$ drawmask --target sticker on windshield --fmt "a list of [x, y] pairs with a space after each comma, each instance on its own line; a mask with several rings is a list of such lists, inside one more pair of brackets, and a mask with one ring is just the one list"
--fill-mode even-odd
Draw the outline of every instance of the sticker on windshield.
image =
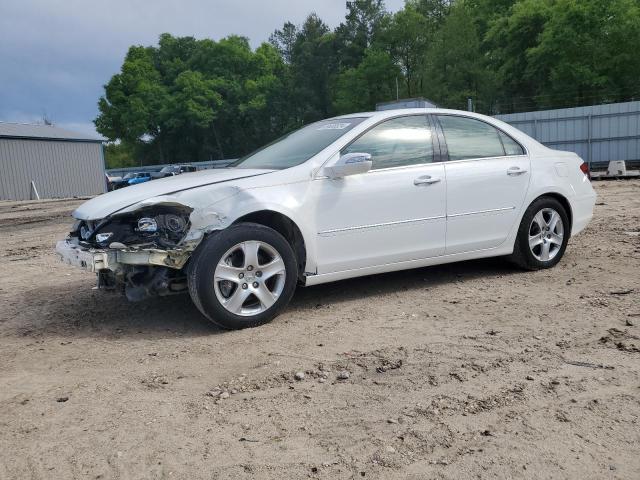
[[322, 126], [317, 129], [319, 130], [341, 130], [346, 128], [352, 124], [349, 123], [343, 122], [341, 123], [329, 123]]

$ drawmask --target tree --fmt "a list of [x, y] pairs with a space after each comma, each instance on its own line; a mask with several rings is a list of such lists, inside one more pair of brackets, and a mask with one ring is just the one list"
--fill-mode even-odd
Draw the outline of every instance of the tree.
[[519, 0], [504, 15], [494, 20], [487, 34], [486, 44], [491, 62], [499, 74], [503, 95], [503, 111], [525, 111], [531, 109], [585, 105], [605, 101], [622, 101], [632, 98], [639, 90], [640, 61], [635, 51], [640, 43], [640, 17], [638, 1], [632, 0]]
[[606, 101], [623, 101], [629, 99], [640, 92], [640, 60], [637, 49], [640, 44], [640, 4], [633, 0], [558, 0], [550, 6], [548, 19], [536, 45], [527, 51], [527, 77], [537, 82], [538, 88], [536, 102], [539, 107], [574, 106]]
[[425, 18], [429, 36], [434, 36], [437, 30], [441, 27], [448, 15], [454, 0], [408, 0], [407, 2], [410, 7], [413, 8]]
[[247, 38], [233, 35], [217, 41], [161, 34], [157, 46], [131, 46], [118, 73], [111, 78], [98, 102], [99, 114], [95, 121], [97, 131], [112, 142], [107, 154], [110, 162], [163, 163], [238, 157], [299, 126], [338, 113], [373, 109], [376, 103], [402, 96], [424, 95], [446, 106], [464, 108], [467, 96], [473, 97], [480, 112], [495, 113], [629, 100], [640, 94], [640, 58], [636, 51], [640, 41], [640, 0], [409, 0], [394, 15], [385, 11], [383, 0], [356, 0], [347, 2], [345, 20], [332, 32], [318, 16], [311, 13], [300, 27], [287, 21], [256, 49], [252, 49]]
[[428, 51], [428, 59], [424, 75], [427, 80], [423, 91], [427, 97], [449, 108], [466, 108], [467, 98], [472, 97], [483, 104], [484, 109], [489, 111], [492, 88], [495, 82], [491, 71], [486, 67], [485, 60], [481, 53], [480, 40], [474, 20], [468, 7], [464, 2], [458, 2], [451, 9], [440, 28], [436, 33]]
[[428, 40], [425, 19], [412, 4], [407, 4], [404, 9], [397, 12], [387, 20], [379, 35], [379, 46], [387, 51], [400, 70], [404, 79], [406, 96], [410, 97], [422, 88], [420, 73], [424, 63]]
[[105, 95], [99, 101], [100, 114], [95, 122], [98, 132], [111, 140], [120, 139], [131, 141], [141, 140], [143, 136], [154, 137], [160, 133], [159, 113], [167, 97], [167, 91], [161, 81], [161, 77], [154, 64], [154, 48], [130, 47], [120, 73], [113, 76], [105, 88]]
[[222, 96], [216, 91], [217, 81], [205, 78], [201, 72], [186, 70], [179, 74], [171, 87], [170, 94], [161, 111], [162, 124], [166, 131], [166, 139], [170, 141], [172, 157], [172, 161], [191, 161], [191, 159], [201, 157], [203, 145], [209, 129], [222, 105]]
[[335, 37], [324, 22], [314, 13], [307, 17], [298, 34], [293, 50], [291, 67], [292, 71], [292, 81], [289, 86], [297, 119], [301, 122], [306, 123], [327, 117], [331, 113], [332, 105], [330, 86], [337, 69], [335, 42]]
[[504, 17], [509, 15], [509, 11], [515, 3], [522, 0], [464, 0], [464, 2], [474, 20], [480, 39], [484, 38], [492, 23]]
[[393, 62], [389, 54], [381, 50], [368, 49], [363, 60], [358, 67], [344, 71], [339, 77], [336, 85], [334, 106], [337, 113], [347, 113], [357, 111], [374, 110], [376, 103], [395, 99], [395, 79], [401, 75], [399, 69]]
[[274, 31], [269, 38], [269, 43], [275, 47], [282, 56], [283, 60], [288, 64], [290, 64], [292, 60], [293, 50], [297, 37], [298, 33], [297, 27], [291, 22], [285, 22], [282, 29]]
[[250, 47], [247, 38], [232, 36], [216, 42], [212, 40], [195, 40], [190, 37], [174, 37], [164, 33], [157, 47], [131, 47], [119, 73], [113, 76], [105, 88], [105, 94], [99, 101], [99, 114], [95, 121], [98, 131], [110, 140], [125, 143], [136, 156], [146, 163], [163, 163], [205, 160], [241, 155], [280, 134], [284, 128], [282, 118], [284, 64], [280, 55], [272, 46], [264, 44], [254, 52]]
[[345, 22], [339, 25], [336, 30], [336, 36], [337, 46], [340, 64], [343, 68], [354, 68], [358, 66], [363, 59], [367, 50], [373, 43], [383, 18], [387, 15], [385, 9], [383, 0], [352, 0], [346, 2], [347, 10], [347, 14], [345, 18]]
[[540, 37], [551, 15], [551, 5], [554, 0], [520, 0], [508, 11], [507, 15], [499, 18], [494, 21], [485, 38], [490, 67], [496, 70], [498, 76], [503, 106], [502, 111], [524, 111], [535, 108], [535, 96], [538, 91], [538, 85], [544, 75], [541, 71], [535, 72], [530, 69], [528, 53], [531, 49], [538, 45]]
[[139, 164], [139, 156], [136, 154], [134, 145], [122, 142], [111, 142], [106, 145], [104, 149], [105, 161], [105, 167], [109, 169], [112, 168], [119, 168], [134, 167]]

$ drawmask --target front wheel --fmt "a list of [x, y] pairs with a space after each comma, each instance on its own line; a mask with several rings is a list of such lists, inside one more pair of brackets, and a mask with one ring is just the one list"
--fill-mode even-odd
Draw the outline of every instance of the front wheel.
[[268, 322], [278, 315], [289, 302], [294, 292], [297, 281], [297, 264], [294, 252], [284, 237], [272, 229], [258, 224], [240, 223], [219, 232], [206, 239], [189, 261], [188, 272], [189, 291], [196, 306], [211, 321], [224, 328], [237, 329], [257, 326]]
[[533, 270], [553, 267], [559, 262], [565, 251], [570, 235], [570, 225], [566, 210], [560, 202], [550, 197], [543, 197], [534, 201], [527, 209], [520, 224], [511, 260], [519, 266], [526, 269]]

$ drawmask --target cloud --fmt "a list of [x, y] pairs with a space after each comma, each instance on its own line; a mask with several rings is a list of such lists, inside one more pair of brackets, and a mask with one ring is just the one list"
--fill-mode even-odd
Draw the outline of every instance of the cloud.
[[[249, 0], [233, 1], [211, 0], [108, 0], [3, 0], [0, 18], [0, 66], [0, 120], [17, 121], [19, 115], [40, 118], [45, 111], [57, 123], [89, 125], [97, 113], [97, 100], [103, 92], [102, 86], [118, 71], [128, 47], [133, 44], [148, 45], [156, 44], [160, 34], [166, 32], [176, 35], [218, 39], [231, 34], [239, 34], [249, 38], [253, 47], [268, 39], [269, 34], [288, 20], [299, 25], [309, 13], [314, 11], [333, 28], [344, 20], [345, 0]], [[394, 11], [402, 7], [404, 0], [386, 0], [388, 9]]]

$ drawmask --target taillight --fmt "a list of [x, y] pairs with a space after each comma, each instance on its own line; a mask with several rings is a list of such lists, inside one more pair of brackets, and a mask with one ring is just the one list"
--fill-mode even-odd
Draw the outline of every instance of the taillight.
[[591, 180], [589, 167], [587, 163], [583, 162], [580, 166], [580, 170]]

